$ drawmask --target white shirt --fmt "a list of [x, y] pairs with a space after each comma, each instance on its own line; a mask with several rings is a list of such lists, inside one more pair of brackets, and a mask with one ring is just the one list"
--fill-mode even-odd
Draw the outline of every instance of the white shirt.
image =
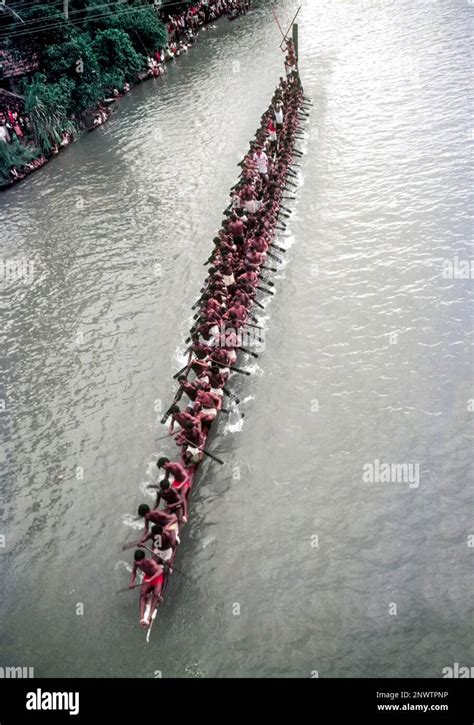
[[265, 152], [262, 152], [260, 155], [254, 154], [254, 159], [257, 165], [257, 170], [258, 168], [259, 173], [266, 174], [268, 173], [268, 158]]

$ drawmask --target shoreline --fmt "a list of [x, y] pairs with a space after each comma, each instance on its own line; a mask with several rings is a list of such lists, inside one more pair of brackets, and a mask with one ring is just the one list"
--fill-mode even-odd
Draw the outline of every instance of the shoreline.
[[[159, 71], [160, 65], [154, 66], [140, 72], [135, 80], [126, 91], [120, 93], [116, 96], [102, 99], [94, 109], [88, 109], [80, 123], [80, 127], [76, 136], [72, 137], [65, 143], [59, 145], [57, 149], [42, 155], [38, 159], [39, 163], [31, 168], [26, 166], [20, 168], [21, 176], [13, 176], [9, 182], [0, 185], [0, 192], [4, 192], [30, 177], [35, 172], [43, 168], [51, 159], [55, 158], [72, 144], [82, 138], [85, 134], [93, 131], [105, 125], [116, 108], [119, 101], [135, 87], [149, 80], [157, 78], [165, 74], [164, 70]], [[216, 23], [226, 17], [230, 23], [231, 21], [245, 17], [246, 12], [237, 17], [232, 17], [231, 11], [225, 10], [221, 16], [204, 23], [195, 32], [195, 39], [186, 50], [179, 49], [177, 53], [169, 56], [170, 45], [173, 41], [169, 38], [168, 43], [163, 50], [162, 68], [168, 63], [178, 59], [181, 55], [191, 52], [201, 33], [216, 28]], [[87, 123], [86, 119], [94, 119], [99, 115], [102, 120], [98, 123], [91, 122]]]

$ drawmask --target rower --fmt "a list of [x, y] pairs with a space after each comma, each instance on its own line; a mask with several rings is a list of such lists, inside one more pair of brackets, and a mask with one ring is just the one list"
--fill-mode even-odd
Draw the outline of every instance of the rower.
[[[134, 561], [129, 588], [133, 588], [135, 584], [137, 571], [138, 570], [142, 571], [145, 575], [140, 588], [140, 625], [145, 628], [149, 627], [152, 621], [152, 617], [158, 604], [163, 601], [162, 592], [164, 581], [164, 566], [151, 558], [147, 558], [144, 551], [137, 549], [134, 554]], [[144, 614], [147, 608], [147, 615]]]
[[202, 460], [203, 456], [201, 449], [203, 441], [203, 435], [201, 425], [201, 421], [199, 421], [199, 425], [194, 425], [190, 422], [184, 423], [183, 431], [177, 434], [174, 441], [183, 448], [181, 454], [184, 462], [188, 465], [196, 465]]
[[233, 241], [237, 248], [241, 248], [244, 244], [245, 238], [245, 228], [243, 223], [241, 219], [234, 213], [231, 217], [231, 222], [229, 225], [229, 230], [232, 235]]
[[162, 526], [158, 524], [155, 524], [148, 535], [147, 540], [151, 539], [154, 555], [160, 560], [164, 562], [168, 562], [172, 559], [174, 550], [173, 549], [169, 535], [164, 531]]
[[189, 382], [184, 375], [177, 377], [181, 387], [181, 394], [184, 393], [186, 394], [190, 401], [188, 404], [187, 409], [190, 411], [194, 411], [194, 407], [197, 394], [198, 390], [200, 389], [200, 385], [197, 381]]
[[[185, 422], [190, 421], [194, 424], [198, 424], [198, 419], [191, 414], [185, 411], [180, 411], [179, 405], [174, 405], [168, 410], [171, 415], [171, 423], [169, 427], [169, 431], [171, 434], [174, 430], [175, 422], [183, 429]], [[174, 464], [178, 466], [184, 471], [186, 470], [179, 463]]]
[[213, 352], [210, 357], [211, 361], [216, 363], [221, 367], [221, 371], [227, 378], [230, 372], [230, 368], [235, 362], [237, 358], [237, 354], [234, 350], [230, 350], [217, 347]]
[[227, 376], [223, 373], [221, 368], [216, 364], [212, 362], [209, 374], [209, 380], [211, 387], [210, 392], [220, 397], [224, 396], [223, 388], [225, 385], [227, 378]]
[[210, 426], [215, 419], [219, 408], [220, 408], [222, 403], [220, 397], [209, 391], [198, 391], [196, 401], [199, 406], [198, 413], [198, 418], [203, 426]]
[[178, 520], [180, 528], [183, 522], [187, 522], [188, 511], [186, 498], [174, 488], [171, 487], [169, 480], [165, 478], [160, 481], [160, 488], [158, 491], [155, 507], [157, 510], [162, 499], [165, 502], [167, 511], [176, 513]]
[[166, 513], [165, 511], [157, 510], [151, 510], [147, 504], [141, 504], [138, 508], [138, 516], [144, 518], [145, 522], [144, 531], [139, 543], [144, 543], [147, 535], [150, 523], [162, 525], [164, 530], [169, 534], [172, 546], [175, 547], [178, 542], [179, 544], [179, 531], [178, 520], [176, 514]]
[[[157, 462], [157, 466], [159, 470], [163, 470], [165, 473], [165, 479], [163, 480], [169, 481], [170, 474], [173, 478], [173, 488], [179, 491], [183, 488], [185, 484], [189, 481], [189, 477], [187, 471], [181, 463], [175, 461], [171, 462], [167, 457], [160, 457]], [[192, 419], [192, 423], [196, 424], [198, 423], [198, 419], [190, 415], [189, 418], [179, 423], [183, 429], [187, 421]], [[180, 415], [189, 415], [184, 413]]]

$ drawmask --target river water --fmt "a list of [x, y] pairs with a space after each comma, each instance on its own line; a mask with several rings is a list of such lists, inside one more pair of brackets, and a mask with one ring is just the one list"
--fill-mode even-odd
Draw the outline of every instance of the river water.
[[[2, 529], [6, 539], [2, 556], [1, 665], [35, 666], [35, 676], [292, 677], [438, 677], [447, 665], [472, 665], [472, 482], [472, 280], [448, 269], [472, 258], [468, 217], [471, 125], [469, 107], [468, 3], [459, 1], [342, 2], [305, 0], [300, 17], [301, 70], [306, 92], [314, 100], [293, 218], [278, 243], [290, 248], [275, 279], [277, 293], [262, 316], [267, 330], [265, 353], [249, 367], [253, 376], [232, 381], [246, 419], [221, 423], [211, 447], [227, 464], [204, 463], [174, 577], [147, 646], [139, 628], [136, 593], [114, 594], [128, 583], [127, 555], [120, 546], [135, 535], [132, 520], [159, 453], [173, 453], [171, 445], [158, 442], [160, 409], [169, 406], [194, 303], [205, 275], [204, 266], [242, 156], [282, 72], [278, 33], [267, 3], [259, 2], [249, 17], [202, 34], [194, 51], [168, 67], [166, 78], [142, 84], [124, 99], [105, 128], [89, 134], [25, 182], [0, 197], [2, 256], [32, 261], [32, 279], [3, 284], [3, 424]], [[362, 471], [376, 462], [413, 465], [411, 482], [366, 482]], [[275, 4], [287, 24], [298, 3], [282, 0]]]

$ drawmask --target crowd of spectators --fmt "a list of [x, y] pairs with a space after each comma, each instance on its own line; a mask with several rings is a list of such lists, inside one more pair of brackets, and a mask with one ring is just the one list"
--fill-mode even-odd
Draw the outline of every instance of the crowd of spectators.
[[8, 107], [0, 111], [0, 140], [10, 144], [15, 139], [21, 141], [24, 137], [28, 129], [28, 118], [25, 116], [21, 116], [19, 112], [15, 109]]

